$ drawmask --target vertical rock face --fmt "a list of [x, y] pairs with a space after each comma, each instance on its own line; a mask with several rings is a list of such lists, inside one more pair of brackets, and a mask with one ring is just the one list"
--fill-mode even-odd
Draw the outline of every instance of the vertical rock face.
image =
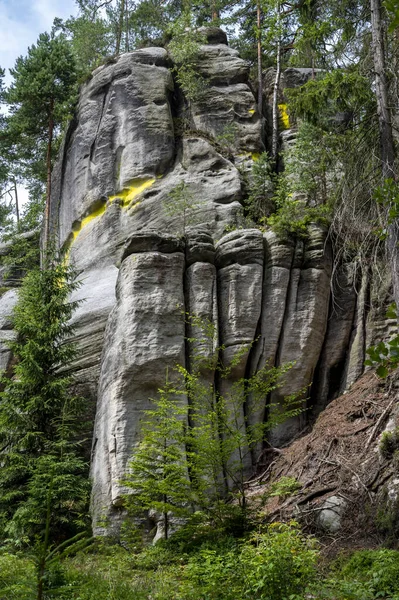
[[149, 409], [159, 387], [164, 383], [167, 369], [172, 374], [176, 364], [184, 365], [185, 347], [183, 279], [184, 271], [184, 250], [180, 240], [172, 236], [162, 236], [154, 233], [131, 238], [124, 252], [117, 282], [116, 303], [109, 317], [105, 335], [105, 341], [100, 372], [96, 421], [95, 425], [92, 469], [94, 518], [97, 523], [107, 517], [112, 525], [113, 521], [118, 521], [118, 509], [124, 489], [122, 481], [135, 445], [139, 442], [140, 420], [144, 410]]
[[[254, 161], [265, 146], [263, 118], [259, 114], [248, 80], [249, 67], [227, 44], [223, 33], [213, 28], [207, 35], [209, 44], [202, 47], [198, 68], [205, 82], [202, 98], [185, 107], [172, 79], [170, 58], [163, 48], [149, 48], [126, 54], [96, 70], [82, 90], [74, 120], [69, 127], [54, 174], [51, 207], [51, 227], [81, 276], [82, 284], [74, 298], [83, 300], [73, 318], [77, 328], [78, 357], [73, 366], [82, 393], [97, 405], [92, 457], [93, 513], [96, 533], [116, 531], [121, 518], [121, 499], [126, 490], [121, 482], [140, 435], [140, 418], [176, 364], [199, 369], [206, 383], [228, 398], [237, 380], [257, 373], [260, 369], [293, 363], [282, 386], [256, 406], [251, 395], [240, 412], [242, 426], [260, 424], [271, 414], [278, 415], [287, 395], [300, 392], [318, 409], [361, 372], [367, 331], [368, 283], [365, 279], [360, 295], [355, 293], [351, 266], [343, 266], [338, 278], [338, 291], [331, 295], [332, 258], [326, 230], [313, 226], [305, 240], [286, 239], [247, 226], [243, 216], [244, 185], [237, 164]], [[305, 414], [272, 430], [269, 442], [281, 446], [301, 431], [305, 421]], [[226, 380], [208, 368], [217, 353], [225, 366], [238, 357]], [[185, 113], [191, 121], [188, 133], [176, 132], [175, 116]], [[15, 293], [8, 292], [0, 298], [0, 321], [15, 299]], [[182, 202], [169, 211], [170, 191], [183, 190]], [[246, 451], [244, 465], [248, 475], [256, 466], [257, 456]], [[229, 152], [225, 153], [217, 139], [226, 134], [232, 134]], [[8, 334], [6, 319], [1, 327], [3, 340]], [[1, 355], [5, 366], [10, 357]]]
[[[282, 326], [276, 365], [294, 363], [286, 377], [286, 382], [271, 395], [271, 405], [281, 405], [284, 398], [302, 390], [306, 398], [319, 360], [326, 330], [330, 293], [330, 283], [332, 259], [326, 240], [326, 232], [319, 228], [313, 227], [310, 232], [307, 241], [296, 245], [287, 295], [285, 315]], [[272, 442], [278, 445], [289, 441], [300, 428], [300, 424], [304, 421], [304, 414], [297, 419], [290, 420], [277, 427], [272, 433], [271, 438]]]

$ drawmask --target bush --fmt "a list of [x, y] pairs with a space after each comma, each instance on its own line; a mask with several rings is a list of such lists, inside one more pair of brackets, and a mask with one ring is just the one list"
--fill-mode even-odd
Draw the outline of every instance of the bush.
[[387, 598], [394, 600], [399, 600], [399, 551], [382, 549], [373, 551], [369, 550], [356, 551], [347, 561], [340, 559], [335, 566], [335, 574], [327, 584], [324, 597], [333, 598], [337, 600], [374, 600], [378, 598]]
[[0, 554], [0, 600], [30, 600], [33, 596], [35, 576], [35, 570], [33, 562], [26, 558], [21, 558], [9, 553]]
[[309, 584], [315, 579], [318, 554], [316, 543], [313, 538], [305, 537], [295, 524], [288, 525], [280, 523], [269, 525], [262, 533], [256, 534], [234, 548], [226, 549], [202, 548], [197, 555], [189, 559], [184, 575], [183, 592], [182, 599], [233, 600], [240, 598], [250, 598], [254, 600], [283, 600], [305, 592]]

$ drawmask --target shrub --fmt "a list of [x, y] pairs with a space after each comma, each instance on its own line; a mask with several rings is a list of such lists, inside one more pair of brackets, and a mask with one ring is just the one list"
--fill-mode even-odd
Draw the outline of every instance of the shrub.
[[202, 548], [199, 553], [190, 559], [185, 571], [185, 580], [182, 598], [189, 599], [205, 598], [209, 600], [237, 600], [237, 598], [250, 598], [254, 600], [283, 600], [305, 592], [309, 584], [315, 579], [316, 573], [315, 567], [318, 556], [317, 545], [313, 538], [304, 536], [295, 524], [276, 523], [268, 526], [262, 533], [256, 534], [232, 549]]
[[35, 586], [35, 568], [33, 562], [26, 558], [21, 558], [9, 553], [0, 554], [0, 600], [31, 600]]
[[336, 570], [327, 587], [330, 593], [329, 597], [339, 600], [344, 598], [348, 600], [373, 600], [379, 598], [389, 598], [393, 600], [399, 598], [399, 551], [382, 549], [373, 551], [367, 550], [357, 551], [350, 558], [343, 562], [341, 558], [336, 565]]

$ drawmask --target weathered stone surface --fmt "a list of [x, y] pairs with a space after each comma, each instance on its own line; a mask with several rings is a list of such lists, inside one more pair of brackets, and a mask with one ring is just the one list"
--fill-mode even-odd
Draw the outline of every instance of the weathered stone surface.
[[11, 352], [8, 346], [8, 342], [15, 340], [15, 334], [12, 328], [11, 316], [18, 299], [18, 292], [14, 289], [10, 289], [1, 295], [0, 300], [0, 372], [7, 373], [9, 368], [12, 357]]
[[[58, 222], [61, 244], [68, 238], [72, 225], [91, 211], [93, 203], [106, 199], [131, 186], [134, 181], [151, 179], [162, 173], [172, 164], [175, 154], [174, 131], [169, 99], [173, 89], [173, 80], [167, 65], [167, 52], [160, 48], [140, 50], [120, 56], [115, 63], [102, 66], [94, 72], [92, 78], [82, 89], [75, 120], [71, 125], [67, 135], [67, 145], [64, 149], [65, 157], [59, 164], [58, 185], [53, 197], [53, 221]], [[60, 203], [57, 212], [57, 199]]]
[[228, 45], [227, 35], [224, 31], [217, 27], [203, 27], [198, 30], [206, 36], [207, 44], [212, 45], [216, 45], [221, 44]]
[[[75, 296], [84, 301], [74, 317], [79, 353], [74, 365], [83, 390], [95, 398], [104, 328], [108, 315], [115, 303], [115, 285], [118, 265], [122, 262], [126, 240], [139, 233], [146, 237], [150, 228], [183, 236], [188, 225], [206, 225], [213, 240], [222, 237], [226, 225], [242, 225], [242, 182], [236, 166], [217, 151], [209, 139], [193, 134], [175, 138], [173, 115], [179, 114], [180, 108], [174, 95], [170, 59], [163, 48], [146, 48], [122, 56], [96, 70], [88, 83], [83, 86], [75, 116], [66, 134], [53, 175], [53, 191], [51, 205], [51, 222], [60, 244], [66, 247], [69, 260], [81, 274], [82, 286]], [[223, 51], [204, 51], [206, 69], [218, 71], [225, 56], [231, 79], [233, 71], [248, 75], [247, 66], [225, 45]], [[170, 201], [169, 193], [182, 183], [186, 183], [196, 206], [187, 219], [181, 210], [169, 215], [164, 206]], [[241, 82], [240, 103], [248, 103], [247, 111], [253, 110], [254, 98], [247, 84]], [[224, 99], [233, 106], [237, 100], [234, 85], [229, 89], [223, 89]], [[212, 43], [225, 41], [225, 34], [218, 30], [208, 32]], [[252, 130], [254, 148], [262, 146], [260, 126]], [[140, 236], [135, 236], [133, 244], [139, 244]]]
[[344, 368], [347, 352], [352, 331], [357, 298], [356, 289], [356, 265], [350, 264], [340, 266], [334, 280], [334, 286], [330, 304], [330, 311], [326, 335], [314, 387], [312, 391], [313, 407], [317, 413], [326, 407], [327, 403], [343, 391]]
[[[245, 376], [247, 362], [256, 333], [261, 312], [263, 271], [263, 234], [258, 230], [237, 230], [223, 237], [216, 246], [216, 263], [218, 267], [218, 306], [220, 343], [223, 348], [221, 355], [222, 364], [227, 367], [231, 364], [231, 370], [228, 376], [219, 382], [219, 389], [240, 428], [245, 431], [245, 409], [240, 398], [236, 398], [234, 384]], [[250, 474], [252, 463], [251, 455], [245, 447], [233, 453], [231, 458], [232, 462], [242, 461], [246, 472]]]
[[[328, 247], [325, 230], [314, 226], [309, 232], [309, 239], [305, 244], [297, 243], [294, 256], [287, 296], [286, 307], [281, 333], [276, 364], [281, 366], [290, 363], [294, 363], [284, 378], [284, 384], [271, 394], [271, 404], [277, 407], [282, 406], [285, 397], [303, 390], [306, 398], [308, 388], [312, 382], [322, 347], [327, 324], [330, 290], [330, 284], [332, 257]], [[305, 420], [305, 415], [291, 419], [278, 426], [270, 435], [273, 445], [281, 445], [291, 439], [302, 427]]]
[[[121, 482], [138, 438], [140, 418], [166, 377], [178, 363], [197, 370], [208, 387], [230, 400], [235, 382], [264, 368], [295, 362], [287, 374], [283, 386], [258, 404], [250, 396], [237, 418], [241, 428], [263, 422], [271, 411], [280, 411], [285, 396], [312, 388], [312, 403], [323, 407], [340, 387], [355, 379], [361, 371], [365, 344], [372, 326], [368, 318], [366, 282], [360, 294], [355, 293], [350, 267], [344, 266], [331, 302], [331, 253], [324, 229], [312, 226], [307, 240], [281, 238], [272, 233], [246, 228], [242, 205], [246, 194], [242, 173], [265, 148], [264, 124], [248, 81], [249, 67], [226, 43], [226, 35], [214, 27], [205, 31], [209, 45], [202, 46], [198, 69], [204, 80], [203, 97], [184, 105], [181, 91], [175, 92], [170, 58], [163, 48], [148, 48], [129, 53], [97, 69], [82, 91], [74, 120], [67, 132], [53, 178], [51, 224], [83, 282], [72, 298], [83, 300], [73, 317], [79, 353], [72, 367], [81, 393], [97, 405], [92, 464], [94, 521], [100, 534], [102, 516], [109, 517], [109, 531], [118, 527], [121, 495], [126, 491]], [[280, 446], [297, 434], [306, 418], [306, 414], [274, 429], [268, 441]], [[293, 69], [283, 73], [282, 88], [304, 84], [312, 70]], [[209, 368], [219, 347], [221, 361], [226, 367], [239, 355], [226, 380]], [[184, 182], [190, 208], [177, 204], [170, 209], [172, 191]], [[262, 447], [251, 454], [244, 448], [244, 467], [249, 474]], [[0, 300], [0, 332], [5, 337], [11, 333], [1, 325], [1, 317], [6, 309]], [[285, 145], [296, 143], [293, 130], [284, 133]], [[374, 327], [375, 340], [387, 323]]]
[[188, 367], [200, 372], [207, 381], [214, 382], [214, 371], [212, 364], [218, 344], [218, 321], [216, 275], [216, 267], [208, 262], [195, 262], [187, 269], [185, 279], [187, 322], [188, 352]]
[[151, 398], [156, 396], [158, 388], [164, 383], [167, 368], [171, 377], [176, 364], [184, 365], [185, 355], [184, 299], [183, 292], [184, 257], [183, 252], [165, 253], [156, 251], [140, 252], [126, 257], [121, 265], [116, 288], [116, 304], [110, 315], [106, 330], [104, 352], [102, 358], [94, 439], [92, 468], [94, 519], [97, 528], [101, 529], [98, 523], [104, 515], [109, 517], [111, 527], [118, 522], [118, 509], [122, 494], [126, 491], [121, 482], [127, 469], [128, 462], [139, 440], [140, 420], [144, 410], [151, 407]]
[[185, 239], [186, 241], [186, 263], [187, 267], [196, 262], [214, 263], [215, 253], [213, 238], [209, 231], [209, 228], [205, 228], [187, 227]]
[[331, 496], [321, 505], [318, 517], [318, 523], [324, 530], [330, 533], [337, 533], [341, 528], [341, 524], [342, 518], [348, 505], [347, 500], [341, 496]]
[[122, 261], [132, 254], [143, 252], [160, 252], [166, 254], [177, 252], [184, 252], [184, 241], [171, 234], [162, 234], [155, 230], [147, 230], [147, 231], [135, 233], [131, 238], [126, 241], [122, 257]]
[[354, 326], [352, 332], [348, 353], [348, 360], [347, 360], [343, 377], [342, 389], [348, 389], [357, 379], [363, 372], [364, 368], [366, 333], [366, 319], [369, 308], [368, 295], [369, 297], [370, 274], [367, 268], [362, 272], [361, 283], [354, 318]]

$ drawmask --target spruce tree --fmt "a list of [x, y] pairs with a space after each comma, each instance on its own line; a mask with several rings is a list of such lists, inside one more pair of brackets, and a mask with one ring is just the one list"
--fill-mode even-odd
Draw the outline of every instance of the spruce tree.
[[73, 271], [62, 262], [48, 262], [42, 270], [37, 269], [30, 272], [23, 281], [13, 319], [17, 339], [10, 345], [16, 361], [12, 380], [3, 379], [4, 390], [0, 396], [0, 530], [2, 537], [16, 543], [29, 543], [42, 533], [47, 517], [49, 490], [51, 491], [51, 535], [54, 542], [74, 535], [84, 519], [89, 488], [86, 464], [79, 443], [79, 425], [85, 410], [83, 399], [72, 396], [70, 392], [71, 379], [65, 372], [76, 351], [69, 340], [74, 328], [69, 322], [78, 303], [69, 301], [70, 294], [77, 286]]
[[159, 391], [159, 396], [153, 400], [153, 408], [144, 411], [143, 419], [141, 425], [141, 441], [134, 451], [133, 457], [129, 465], [129, 472], [125, 482], [132, 492], [126, 499], [126, 503], [130, 511], [134, 514], [141, 514], [145, 511], [155, 510], [162, 515], [165, 540], [169, 537], [170, 529], [169, 516], [184, 517], [189, 515], [192, 507], [191, 488], [188, 473], [186, 450], [186, 438], [187, 406], [179, 402], [179, 398], [184, 392], [167, 380], [164, 386]]

